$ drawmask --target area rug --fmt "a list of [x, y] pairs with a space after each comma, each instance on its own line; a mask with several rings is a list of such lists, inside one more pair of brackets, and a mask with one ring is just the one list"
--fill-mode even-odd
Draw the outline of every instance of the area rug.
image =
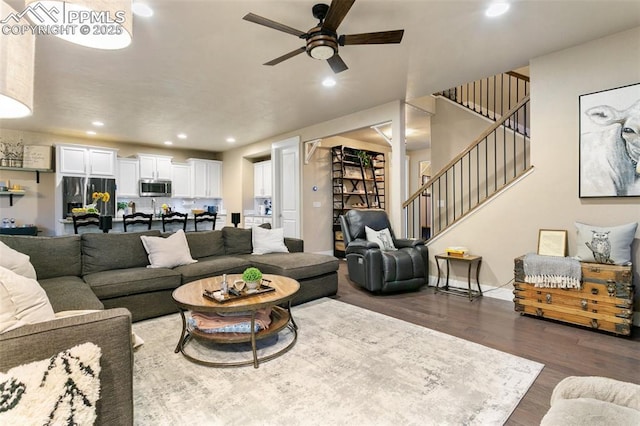
[[[290, 351], [255, 368], [251, 366], [235, 368], [213, 368], [194, 364], [174, 351], [181, 329], [181, 317], [176, 314], [134, 324], [134, 330], [146, 343], [135, 352], [134, 377], [135, 424], [143, 425], [497, 425], [505, 422], [543, 368], [541, 364], [422, 327], [334, 300], [325, 298], [293, 308], [293, 316], [299, 328], [298, 341]], [[186, 347], [193, 355], [229, 360], [246, 355], [227, 345], [219, 350], [193, 340]], [[260, 354], [289, 343], [291, 332], [283, 332], [278, 337], [261, 342]]]

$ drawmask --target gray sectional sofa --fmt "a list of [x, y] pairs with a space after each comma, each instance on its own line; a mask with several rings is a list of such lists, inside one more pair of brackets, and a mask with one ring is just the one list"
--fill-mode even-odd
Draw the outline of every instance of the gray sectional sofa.
[[89, 309], [127, 308], [132, 314], [133, 322], [177, 312], [170, 294], [180, 285], [202, 278], [224, 274], [240, 273], [250, 266], [255, 266], [264, 273], [288, 276], [299, 281], [301, 287], [292, 304], [298, 304], [322, 297], [336, 294], [338, 260], [331, 256], [303, 252], [303, 241], [299, 239], [285, 238], [289, 253], [252, 254], [252, 230], [227, 227], [216, 231], [188, 232], [186, 236], [191, 255], [198, 262], [173, 268], [147, 268], [149, 261], [140, 235], [161, 236], [160, 231], [153, 230], [135, 233], [88, 233], [80, 235], [53, 237], [33, 237], [0, 235], [0, 240], [13, 249], [29, 255], [38, 277], [38, 281], [47, 293], [55, 312], [68, 310]]
[[297, 304], [336, 293], [338, 260], [331, 256], [304, 253], [302, 240], [286, 238], [285, 243], [291, 253], [252, 255], [251, 230], [225, 228], [221, 231], [190, 232], [186, 234], [191, 256], [199, 262], [172, 268], [146, 268], [149, 263], [140, 235], [160, 236], [159, 230], [137, 233], [88, 234], [56, 237], [31, 237], [0, 235], [0, 241], [16, 250], [29, 255], [38, 277], [38, 281], [45, 290], [55, 311], [96, 309], [100, 311], [27, 325], [0, 334], [0, 372], [5, 372], [14, 367], [48, 358], [79, 344], [92, 342], [101, 348], [100, 396], [96, 408], [96, 425], [130, 425], [134, 424], [133, 407], [133, 353], [131, 337], [131, 322], [177, 312], [171, 297], [173, 290], [182, 284], [205, 277], [227, 273], [240, 273], [249, 265], [255, 266], [266, 273], [290, 276], [300, 282], [300, 290], [293, 302]]

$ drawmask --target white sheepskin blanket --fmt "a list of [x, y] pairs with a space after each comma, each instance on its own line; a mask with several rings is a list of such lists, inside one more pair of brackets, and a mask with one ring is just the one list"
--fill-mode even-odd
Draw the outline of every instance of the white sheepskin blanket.
[[599, 426], [608, 425], [623, 426], [627, 425], [634, 426], [640, 425], [640, 385], [602, 377], [567, 377], [558, 384], [554, 390], [551, 399], [551, 408], [542, 420], [541, 426]]

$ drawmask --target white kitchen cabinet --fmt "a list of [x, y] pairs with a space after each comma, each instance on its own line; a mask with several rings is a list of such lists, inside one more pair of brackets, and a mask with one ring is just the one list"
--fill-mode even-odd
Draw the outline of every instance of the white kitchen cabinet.
[[191, 168], [189, 164], [172, 164], [172, 178], [171, 176], [172, 183], [173, 197], [191, 198], [191, 183], [190, 179]]
[[222, 163], [222, 162], [213, 160], [191, 159], [187, 160], [191, 168], [191, 193], [193, 198], [221, 198]]
[[117, 152], [115, 149], [92, 147], [88, 147], [77, 145], [57, 145], [58, 174], [69, 176], [86, 176], [109, 177], [116, 177], [116, 164]]
[[138, 154], [139, 164], [139, 174], [141, 179], [162, 179], [171, 180], [172, 176], [172, 164], [171, 159], [173, 157], [144, 154]]
[[272, 224], [272, 218], [270, 217], [258, 216], [245, 216], [244, 219], [244, 228], [246, 229], [266, 223]]
[[139, 192], [138, 184], [139, 178], [139, 164], [138, 160], [129, 158], [118, 158], [117, 189], [117, 197], [139, 197]]
[[272, 193], [272, 164], [270, 160], [269, 161], [265, 161], [254, 163], [254, 197], [271, 197]]

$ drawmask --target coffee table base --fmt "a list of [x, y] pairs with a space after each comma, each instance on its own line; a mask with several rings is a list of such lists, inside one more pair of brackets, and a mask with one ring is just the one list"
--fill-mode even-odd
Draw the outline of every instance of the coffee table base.
[[[292, 316], [289, 302], [286, 309], [277, 306], [273, 307], [271, 312], [272, 322], [268, 329], [255, 332], [255, 311], [252, 311], [251, 326], [251, 333], [205, 333], [196, 329], [192, 330], [188, 330], [185, 310], [179, 309], [182, 320], [182, 330], [180, 338], [174, 352], [176, 353], [180, 352], [184, 357], [193, 362], [203, 365], [215, 367], [235, 367], [249, 365], [253, 364], [254, 368], [259, 368], [259, 363], [268, 361], [278, 357], [287, 352], [294, 346], [297, 340], [297, 326]], [[193, 356], [185, 352], [185, 347], [191, 338], [201, 339], [213, 342], [219, 344], [233, 344], [250, 342], [253, 356], [251, 360], [234, 362], [216, 362], [204, 360]], [[273, 353], [258, 358], [256, 343], [259, 340], [275, 335], [286, 328], [290, 330], [293, 336], [291, 341], [283, 348]]]

